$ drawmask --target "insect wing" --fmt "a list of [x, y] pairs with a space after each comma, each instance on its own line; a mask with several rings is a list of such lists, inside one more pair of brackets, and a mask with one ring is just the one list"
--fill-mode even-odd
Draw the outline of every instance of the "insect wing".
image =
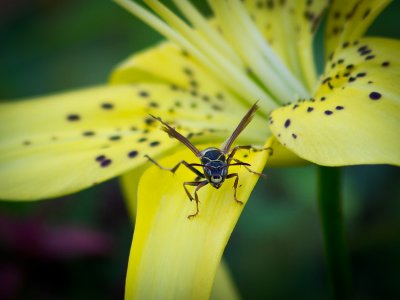
[[162, 123], [162, 130], [166, 132], [169, 136], [174, 138], [178, 140], [191, 150], [197, 157], [201, 158], [202, 155], [200, 151], [186, 138], [169, 125], [163, 121], [160, 117], [156, 117], [152, 115], [151, 114], [152, 117], [161, 123]]
[[239, 135], [247, 126], [251, 121], [254, 116], [255, 113], [258, 108], [257, 101], [250, 109], [242, 119], [241, 121], [230, 137], [222, 144], [221, 149], [224, 154], [228, 153], [232, 145], [235, 140]]

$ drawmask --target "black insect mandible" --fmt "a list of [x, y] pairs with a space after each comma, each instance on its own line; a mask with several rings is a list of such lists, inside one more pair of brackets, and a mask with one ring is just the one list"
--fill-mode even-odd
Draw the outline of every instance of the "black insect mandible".
[[[234, 200], [240, 204], [244, 204], [237, 197], [236, 193], [239, 181], [239, 177], [237, 173], [232, 173], [228, 174], [228, 168], [231, 166], [244, 166], [250, 172], [263, 177], [263, 174], [255, 172], [249, 169], [250, 164], [246, 163], [234, 158], [235, 153], [240, 149], [245, 149], [257, 151], [272, 150], [271, 148], [256, 149], [249, 145], [243, 146], [235, 146], [231, 151], [231, 146], [235, 140], [251, 121], [258, 107], [256, 102], [246, 114], [241, 121], [230, 137], [222, 144], [220, 148], [210, 147], [202, 151], [198, 150], [190, 141], [161, 119], [162, 118], [151, 116], [155, 119], [162, 123], [162, 130], [168, 133], [171, 137], [175, 138], [181, 142], [186, 146], [200, 159], [201, 163], [189, 163], [183, 160], [172, 168], [166, 168], [147, 155], [145, 155], [148, 159], [160, 168], [174, 173], [182, 163], [184, 165], [198, 176], [195, 181], [185, 182], [183, 184], [184, 189], [190, 201], [195, 200], [196, 204], [196, 212], [188, 216], [189, 219], [195, 217], [199, 212], [199, 207], [198, 190], [208, 184], [210, 184], [218, 190], [226, 179], [235, 178], [234, 185]], [[187, 186], [195, 186], [194, 198], [187, 189]], [[203, 167], [203, 172], [200, 171], [194, 167]]]

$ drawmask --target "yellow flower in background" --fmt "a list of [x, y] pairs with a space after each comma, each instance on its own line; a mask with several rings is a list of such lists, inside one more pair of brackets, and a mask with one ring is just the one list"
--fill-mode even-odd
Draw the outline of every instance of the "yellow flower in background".
[[[219, 145], [228, 137], [252, 104], [259, 100], [260, 110], [248, 127], [239, 137], [237, 143], [272, 146], [274, 151], [269, 163], [289, 164], [301, 161], [298, 157], [318, 164], [330, 166], [383, 163], [400, 165], [400, 143], [397, 132], [400, 124], [399, 89], [397, 84], [400, 74], [398, 53], [400, 42], [390, 39], [362, 37], [367, 28], [389, 1], [335, 1], [330, 8], [325, 32], [326, 62], [324, 73], [320, 78], [315, 69], [312, 47], [314, 33], [328, 1], [209, 1], [214, 15], [211, 21], [203, 16], [187, 1], [174, 1], [188, 22], [184, 21], [158, 1], [145, 1], [157, 15], [130, 1], [117, 0], [123, 6], [167, 37], [168, 41], [133, 56], [117, 68], [112, 75], [110, 85], [2, 105], [0, 111], [1, 129], [0, 168], [0, 197], [4, 199], [33, 200], [54, 197], [74, 192], [120, 175], [126, 196], [134, 214], [138, 194], [137, 218], [127, 277], [126, 298], [206, 298], [210, 295], [214, 278], [225, 246], [243, 207], [233, 201], [233, 182], [226, 181], [219, 191], [208, 186], [200, 191], [200, 214], [190, 221], [185, 217], [194, 211], [194, 203], [189, 202], [182, 186], [183, 181], [193, 181], [193, 174], [182, 168], [174, 175], [154, 167], [148, 169], [146, 154], [157, 159], [164, 166], [173, 166], [182, 159], [197, 162], [193, 154], [161, 130], [150, 114], [161, 117], [187, 137], [200, 149]], [[243, 168], [237, 168], [240, 178], [239, 199], [246, 202], [258, 178]], [[260, 172], [264, 168], [269, 153], [241, 151], [237, 157], [251, 164], [253, 170]]]

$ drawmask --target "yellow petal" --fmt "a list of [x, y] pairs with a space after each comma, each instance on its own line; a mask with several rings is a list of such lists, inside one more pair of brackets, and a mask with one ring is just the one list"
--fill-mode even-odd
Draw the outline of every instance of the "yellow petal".
[[227, 300], [225, 299], [234, 300], [239, 300], [240, 296], [238, 291], [234, 283], [229, 270], [224, 260], [222, 259], [216, 273], [214, 282], [212, 290], [210, 297], [211, 300]]
[[[165, 121], [179, 127], [183, 134], [205, 139], [223, 141], [236, 124], [232, 123], [232, 118], [239, 121], [247, 109], [237, 104], [224, 105], [226, 100], [213, 100], [205, 101], [185, 90], [175, 90], [166, 84], [148, 84], [100, 87], [13, 103], [0, 104], [0, 118], [2, 125], [0, 129], [0, 198], [27, 200], [53, 197], [74, 192], [118, 175], [147, 161], [142, 155], [146, 154], [156, 157], [179, 143], [159, 129], [159, 124], [150, 117], [149, 113], [163, 117]], [[262, 140], [259, 131], [253, 130], [245, 137]], [[260, 126], [257, 121], [258, 117], [251, 126]]]
[[171, 88], [188, 90], [200, 98], [215, 100], [222, 98], [232, 97], [222, 83], [214, 78], [210, 78], [209, 72], [185, 51], [170, 42], [163, 42], [163, 43], [139, 53], [133, 55], [116, 68], [111, 77], [111, 83], [114, 84], [144, 82], [156, 82], [169, 83]]
[[[224, 86], [237, 95], [245, 102], [250, 100], [250, 105], [253, 99], [260, 99], [260, 108], [266, 112], [277, 105], [265, 90], [247, 74], [247, 69], [236, 62], [232, 61], [232, 52], [226, 54], [219, 51], [221, 44], [215, 47], [211, 44], [209, 39], [205, 38], [198, 32], [186, 25], [171, 11], [165, 6], [158, 1], [150, 0], [146, 2], [161, 16], [157, 16], [134, 2], [127, 0], [114, 0], [119, 4], [125, 8], [130, 12], [147, 23], [181, 48], [185, 50], [184, 55], [190, 54], [197, 63], [199, 68], [205, 70], [205, 74], [208, 81], [214, 81], [220, 90]], [[163, 60], [151, 65], [156, 73], [160, 66], [165, 61], [169, 61], [170, 55]], [[170, 66], [174, 69], [181, 66], [181, 62], [187, 63], [187, 60], [180, 57], [178, 65], [173, 64]]]
[[313, 36], [328, 1], [324, 0], [314, 1], [297, 0], [295, 1], [245, 1], [246, 6], [254, 20], [270, 45], [295, 75], [305, 83], [309, 90], [313, 89], [316, 82], [316, 74], [312, 46]]
[[400, 59], [398, 55], [400, 48], [400, 42], [395, 40], [372, 38], [359, 40], [358, 45], [351, 45], [342, 50], [335, 55], [328, 66], [314, 99], [303, 101], [278, 109], [272, 113], [270, 128], [282, 144], [303, 158], [319, 164], [332, 166], [362, 164], [379, 164], [383, 163], [400, 165], [400, 141], [399, 137], [400, 119], [400, 88], [398, 83], [400, 79]]
[[274, 138], [271, 141], [271, 147], [273, 150], [268, 160], [268, 166], [271, 167], [278, 167], [297, 166], [309, 164], [309, 162], [301, 158], [287, 148], [282, 145], [279, 141]]
[[143, 172], [149, 167], [148, 163], [143, 165], [138, 167], [121, 175], [119, 178], [125, 202], [131, 220], [134, 224], [136, 218], [137, 208], [137, 195], [138, 185]]
[[330, 57], [338, 46], [347, 45], [362, 37], [370, 25], [381, 12], [392, 0], [371, 0], [367, 1], [351, 0], [334, 0], [330, 9], [325, 30], [325, 53], [327, 58]]
[[[195, 202], [190, 202], [181, 184], [185, 181], [193, 181], [196, 176], [191, 172], [182, 166], [174, 175], [157, 167], [150, 168], [143, 176], [139, 185], [139, 196], [137, 221], [129, 261], [126, 285], [126, 299], [209, 299], [214, 278], [224, 249], [231, 233], [244, 206], [234, 201], [233, 180], [229, 179], [217, 190], [208, 185], [199, 190], [200, 210], [198, 215], [191, 220], [186, 217], [195, 212]], [[259, 176], [249, 173], [244, 167], [231, 167], [229, 172], [238, 172], [240, 179], [237, 197], [246, 204], [246, 202]], [[262, 171], [269, 151], [253, 152], [241, 151], [236, 158], [252, 163], [251, 168], [256, 171]], [[163, 165], [169, 167], [184, 159], [190, 162], [198, 162], [194, 155], [188, 151], [182, 151], [159, 162]]]
[[[134, 224], [136, 219], [137, 201], [137, 197], [138, 187], [139, 181], [143, 173], [148, 167], [148, 164], [143, 166], [135, 169], [120, 176], [120, 180], [123, 194], [132, 221]], [[231, 300], [240, 299], [238, 292], [234, 283], [228, 267], [223, 259], [222, 259], [217, 271], [211, 295], [211, 299], [216, 300], [233, 299]]]

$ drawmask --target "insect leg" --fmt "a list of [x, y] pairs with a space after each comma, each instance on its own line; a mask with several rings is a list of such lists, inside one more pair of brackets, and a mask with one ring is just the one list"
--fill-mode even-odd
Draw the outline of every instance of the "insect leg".
[[231, 164], [228, 166], [236, 166], [234, 165], [244, 166], [249, 172], [265, 178], [266, 176], [265, 174], [261, 173], [251, 170], [248, 166], [250, 166], [250, 164], [243, 162], [237, 159], [231, 159], [237, 163]]
[[199, 211], [199, 202], [198, 195], [197, 193], [199, 189], [208, 184], [208, 181], [206, 180], [198, 182], [184, 182], [183, 185], [186, 192], [191, 202], [193, 199], [193, 197], [188, 190], [186, 186], [187, 185], [196, 186], [196, 188], [194, 194], [195, 195], [194, 199], [196, 203], [196, 211], [194, 214], [188, 215], [189, 220], [190, 219], [198, 215]]
[[191, 163], [187, 163], [187, 162], [183, 160], [181, 161], [176, 165], [172, 168], [167, 168], [162, 166], [157, 162], [149, 156], [146, 153], [145, 157], [150, 161], [159, 167], [160, 169], [169, 171], [173, 173], [174, 174], [181, 164], [185, 165], [188, 169], [195, 173], [198, 177], [203, 178], [205, 177], [203, 173], [202, 173], [193, 166], [202, 166], [201, 164]]
[[272, 155], [273, 153], [273, 149], [270, 147], [264, 148], [258, 149], [260, 148], [256, 148], [251, 145], [237, 145], [239, 146], [235, 146], [229, 154], [228, 156], [227, 163], [229, 164], [230, 162], [233, 158], [237, 151], [242, 149], [251, 150], [256, 151], [254, 152], [264, 151], [268, 150], [269, 151], [269, 155]]
[[239, 177], [237, 173], [230, 173], [232, 174], [228, 174], [226, 178], [231, 178], [236, 177], [235, 180], [233, 187], [234, 189], [234, 198], [237, 203], [242, 204], [243, 204], [243, 202], [237, 199], [237, 195], [236, 194], [238, 185]]

